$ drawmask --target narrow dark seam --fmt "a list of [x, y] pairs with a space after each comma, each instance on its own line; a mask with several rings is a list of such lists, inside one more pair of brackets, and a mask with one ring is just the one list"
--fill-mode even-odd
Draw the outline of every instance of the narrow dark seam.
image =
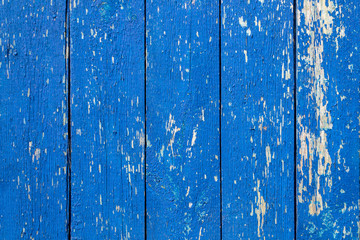
[[223, 219], [222, 214], [223, 209], [222, 208], [223, 204], [222, 199], [222, 180], [223, 182], [222, 175], [222, 146], [221, 142], [222, 142], [221, 138], [222, 124], [221, 126], [222, 110], [222, 94], [221, 96], [222, 88], [221, 80], [222, 78], [222, 63], [221, 58], [222, 54], [221, 47], [222, 42], [221, 41], [221, 30], [222, 26], [221, 7], [221, 1], [223, 0], [219, 0], [219, 31], [219, 60], [219, 155], [220, 163], [219, 161], [220, 173], [220, 239], [222, 239], [222, 229], [223, 225], [222, 223]]
[[297, 22], [296, 15], [297, 5], [296, 1], [298, 0], [293, 0], [293, 54], [294, 62], [293, 60], [294, 82], [294, 135], [294, 238], [297, 239]]
[[147, 68], [146, 45], [147, 44], [146, 37], [146, 20], [147, 22], [146, 13], [146, 0], [144, 0], [144, 26], [143, 24], [144, 30], [144, 80], [144, 132], [145, 136], [144, 149], [144, 228], [145, 240], [147, 239], [147, 197], [146, 193], [147, 179], [147, 175], [146, 177], [147, 171], [146, 172], [147, 167], [147, 163], [146, 158], [147, 160], [147, 126], [147, 116], [146, 112], [147, 108], [146, 97], [146, 82]]
[[67, 197], [67, 236], [68, 240], [72, 239], [71, 238], [71, 148], [71, 96], [70, 92], [71, 88], [70, 59], [70, 1], [66, 0], [65, 13], [65, 45], [66, 43], [65, 50], [65, 59], [67, 87], [67, 102], [68, 120], [67, 125], [68, 129], [67, 163], [66, 167], [67, 171], [66, 187]]

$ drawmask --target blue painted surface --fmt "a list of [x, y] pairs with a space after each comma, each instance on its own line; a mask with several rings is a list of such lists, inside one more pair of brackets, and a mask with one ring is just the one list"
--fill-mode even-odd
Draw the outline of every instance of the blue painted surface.
[[222, 161], [222, 179], [223, 239], [294, 239], [294, 114], [293, 110], [294, 102], [293, 91], [294, 85], [293, 62], [293, 13], [290, 1], [276, 1], [264, 3], [260, 1], [238, 1], [224, 0], [221, 7], [222, 21], [222, 32], [221, 39], [222, 53], [222, 127], [221, 131]]
[[297, 179], [298, 191], [297, 195], [298, 215], [298, 239], [359, 239], [359, 151], [360, 147], [359, 136], [359, 102], [360, 98], [359, 89], [360, 58], [359, 47], [359, 27], [360, 3], [356, 1], [335, 0], [325, 1], [311, 0], [313, 1], [298, 1], [298, 27], [297, 66], [297, 123], [298, 137]]
[[219, 47], [218, 2], [194, 1], [165, 1], [147, 2], [147, 73], [146, 77], [147, 133], [147, 183], [146, 187], [147, 229], [147, 239], [220, 239], [220, 192], [219, 125]]
[[144, 16], [143, 1], [120, 2], [110, 1], [80, 1], [71, 5], [70, 17], [71, 51], [71, 87], [72, 175], [71, 180], [72, 184], [71, 205], [72, 212], [71, 235], [73, 239], [143, 239], [145, 235], [144, 224], [144, 155], [145, 137], [144, 124], [145, 120], [144, 91], [144, 27], [143, 20]]
[[292, 1], [235, 0], [211, 1], [197, 0], [161, 1], [108, 1], [104, 0], [84, 1], [6, 1], [0, 3], [0, 184], [0, 239], [255, 239], [359, 239], [359, 151], [360, 147], [359, 134], [360, 99], [359, 88], [359, 28], [360, 4], [353, 0], [297, 0], [295, 7]]
[[43, 2], [16, 1], [16, 2], [3, 1], [0, 5], [0, 138], [0, 239], [66, 239], [67, 210], [66, 187], [67, 140], [67, 95], [66, 91], [64, 37], [65, 5], [63, 1]]

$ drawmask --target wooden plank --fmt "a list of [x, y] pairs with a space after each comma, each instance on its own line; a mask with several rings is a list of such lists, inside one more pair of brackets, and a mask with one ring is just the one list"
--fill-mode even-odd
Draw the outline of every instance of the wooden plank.
[[359, 239], [359, 152], [360, 148], [359, 135], [359, 76], [360, 70], [359, 37], [359, 26], [360, 5], [358, 1], [332, 0], [302, 0], [297, 2], [297, 62], [297, 136], [298, 140], [297, 179], [298, 239]]
[[218, 1], [187, 0], [177, 1], [163, 1], [147, 1], [147, 73], [146, 77], [147, 133], [147, 185], [146, 189], [147, 205], [147, 239], [220, 239], [220, 214], [219, 127], [219, 30]]
[[20, 0], [22, 1], [3, 1], [0, 8], [0, 131], [1, 140], [0, 145], [1, 158], [0, 165], [0, 239], [66, 239], [67, 211], [66, 197], [67, 131], [67, 101], [65, 69], [65, 5], [65, 1], [55, 1], [49, 2]]
[[143, 1], [73, 1], [71, 8], [71, 86], [72, 152], [72, 225], [72, 237], [76, 239], [143, 239], [145, 235], [144, 216], [144, 153], [145, 133], [144, 126], [145, 122], [144, 91], [144, 16]]
[[224, 0], [221, 7], [222, 25], [221, 31], [222, 61], [222, 126], [221, 130], [222, 152], [222, 177], [223, 239], [294, 239], [294, 104], [293, 89], [294, 85], [293, 64], [293, 22], [292, 1], [242, 1]]

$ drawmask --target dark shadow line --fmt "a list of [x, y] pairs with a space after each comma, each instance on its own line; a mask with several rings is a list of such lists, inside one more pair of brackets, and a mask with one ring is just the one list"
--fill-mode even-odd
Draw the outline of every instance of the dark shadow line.
[[219, 0], [219, 10], [218, 8], [219, 14], [219, 30], [218, 28], [219, 34], [219, 85], [219, 155], [220, 163], [219, 161], [220, 173], [220, 239], [222, 239], [223, 238], [222, 233], [223, 223], [222, 225], [223, 218], [222, 213], [223, 211], [222, 206], [223, 208], [222, 193], [222, 181], [223, 183], [222, 174], [222, 134], [221, 136], [222, 126], [221, 122], [222, 116], [222, 86], [221, 82], [222, 76], [222, 63], [221, 59], [222, 53], [221, 43], [222, 45], [221, 37], [222, 19], [221, 12], [222, 0]]
[[296, 12], [297, 10], [297, 0], [293, 0], [293, 55], [294, 61], [293, 59], [294, 83], [294, 121], [294, 174], [294, 197], [293, 195], [294, 201], [294, 238], [297, 239], [297, 18]]
[[147, 14], [146, 10], [146, 0], [144, 0], [144, 18], [143, 16], [144, 22], [144, 40], [143, 38], [144, 44], [144, 95], [144, 132], [145, 136], [144, 151], [144, 228], [145, 240], [147, 239], [147, 196], [146, 192], [147, 180], [147, 175], [146, 177], [147, 171], [147, 120], [147, 116], [146, 112], [147, 108], [146, 95], [146, 88], [147, 68], [147, 62], [146, 51], [147, 47], [146, 34], [146, 24], [147, 20], [146, 15]]
[[67, 158], [67, 163], [66, 167], [67, 171], [66, 187], [67, 197], [67, 236], [68, 240], [72, 239], [71, 238], [71, 152], [72, 150], [71, 141], [71, 87], [70, 54], [70, 1], [66, 0], [65, 13], [65, 64], [66, 68], [67, 88], [67, 111], [68, 118], [67, 127], [68, 135]]

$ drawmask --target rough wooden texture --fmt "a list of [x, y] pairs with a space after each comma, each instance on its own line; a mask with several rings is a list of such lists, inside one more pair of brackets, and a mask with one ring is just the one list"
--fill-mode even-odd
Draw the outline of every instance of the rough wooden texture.
[[0, 133], [1, 138], [0, 145], [0, 239], [65, 239], [67, 218], [66, 185], [67, 139], [67, 102], [65, 70], [65, 40], [64, 36], [65, 8], [64, 1], [56, 1], [48, 2], [47, 1], [1, 1], [0, 6]]
[[360, 85], [359, 21], [360, 2], [355, 0], [218, 0], [131, 0], [74, 0], [26, 1], [3, 0], [0, 6], [0, 239], [198, 239], [225, 240], [242, 239], [359, 239], [360, 169]]
[[291, 1], [240, 1], [224, 0], [221, 7], [222, 25], [221, 43], [222, 51], [222, 127], [221, 131], [222, 161], [222, 179], [223, 239], [294, 239], [294, 106], [293, 89], [294, 85], [293, 62], [293, 14]]
[[146, 188], [147, 202], [147, 239], [220, 239], [220, 196], [219, 121], [219, 30], [218, 1], [170, 1], [162, 0], [160, 1], [147, 1], [147, 45], [147, 77], [146, 81], [147, 125], [147, 184]]
[[298, 144], [297, 173], [298, 239], [359, 239], [359, 145], [359, 66], [360, 60], [359, 47], [359, 25], [360, 5], [358, 1], [333, 0], [299, 0], [297, 12], [297, 30], [298, 34], [297, 43], [297, 136]]
[[143, 239], [145, 235], [144, 230], [144, 151], [145, 135], [144, 126], [145, 122], [144, 91], [144, 16], [143, 1], [82, 1], [71, 2], [70, 18], [71, 50], [71, 91], [72, 167], [72, 188], [71, 201], [72, 211], [71, 234], [73, 239]]

